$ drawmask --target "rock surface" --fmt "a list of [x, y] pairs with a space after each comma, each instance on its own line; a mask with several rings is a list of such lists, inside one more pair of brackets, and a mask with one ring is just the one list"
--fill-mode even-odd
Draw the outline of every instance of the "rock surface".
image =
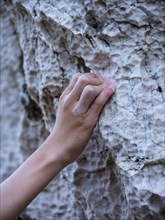
[[117, 91], [105, 108], [101, 115], [99, 122], [87, 147], [78, 160], [63, 170], [27, 208], [26, 213], [34, 219], [59, 220], [69, 219], [74, 220], [91, 219], [116, 220], [151, 220], [164, 219], [165, 179], [164, 163], [165, 159], [165, 66], [164, 62], [165, 56], [165, 4], [164, 0], [155, 1], [151, 0], [130, 0], [126, 1], [90, 0], [81, 1], [69, 0], [7, 0], [0, 3], [1, 21], [1, 151], [1, 174], [2, 180], [8, 176], [44, 141], [54, 124], [59, 96], [68, 83], [73, 74], [77, 72], [83, 73], [92, 70], [100, 73], [113, 81], [117, 86]]

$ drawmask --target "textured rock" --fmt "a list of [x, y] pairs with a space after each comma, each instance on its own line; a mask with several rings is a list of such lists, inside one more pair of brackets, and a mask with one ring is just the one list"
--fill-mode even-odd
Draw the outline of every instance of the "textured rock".
[[73, 219], [77, 220], [82, 219], [119, 219], [123, 220], [136, 219], [163, 219], [165, 190], [165, 173], [164, 169], [165, 153], [165, 50], [165, 4], [163, 0], [158, 1], [146, 0], [111, 1], [105, 0], [80, 1], [70, 0], [65, 1], [59, 0], [12, 0], [1, 1], [1, 97], [1, 151], [2, 179], [4, 179], [14, 171], [24, 159], [30, 155], [44, 140], [53, 127], [59, 96], [68, 83], [72, 75], [76, 72], [82, 72], [97, 71], [113, 81], [117, 86], [117, 91], [103, 111], [92, 137], [86, 149], [77, 161], [64, 169], [32, 203], [26, 210], [27, 214], [36, 219]]

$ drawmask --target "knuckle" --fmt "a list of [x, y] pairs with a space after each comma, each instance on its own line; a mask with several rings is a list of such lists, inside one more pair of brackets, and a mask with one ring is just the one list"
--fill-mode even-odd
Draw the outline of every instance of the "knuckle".
[[97, 74], [93, 72], [87, 74], [89, 75], [89, 76], [93, 78], [98, 78]]
[[85, 87], [85, 91], [87, 95], [95, 95], [96, 93], [96, 91], [94, 87], [90, 85], [89, 85]]
[[74, 80], [78, 80], [81, 75], [80, 73], [76, 73], [73, 77]]
[[70, 107], [70, 101], [67, 97], [63, 97], [62, 102], [63, 107], [64, 111], [68, 110]]
[[87, 85], [89, 82], [89, 80], [87, 76], [83, 75], [81, 77], [80, 75], [79, 82], [82, 86], [83, 86]]

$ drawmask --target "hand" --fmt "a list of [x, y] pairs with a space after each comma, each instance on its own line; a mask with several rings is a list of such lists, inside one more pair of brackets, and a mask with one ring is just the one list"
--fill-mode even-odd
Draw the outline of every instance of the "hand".
[[90, 73], [82, 74], [82, 75], [78, 74], [73, 77], [70, 83], [61, 96], [60, 99], [57, 113], [55, 126], [51, 134], [52, 135], [57, 146], [60, 146], [56, 150], [56, 154], [60, 156], [61, 160], [65, 163], [68, 164], [76, 160], [87, 144], [89, 140], [93, 130], [96, 124], [100, 113], [103, 107], [115, 90], [115, 86], [104, 78], [97, 74]]
[[103, 107], [109, 98], [115, 91], [115, 86], [97, 74], [88, 73], [90, 74], [75, 75], [66, 89], [60, 98], [57, 114], [55, 126], [51, 134], [41, 146], [8, 178], [1, 185], [1, 201], [3, 201], [0, 208], [2, 219], [17, 219], [19, 215], [25, 208], [44, 188], [65, 166], [77, 159], [80, 154], [84, 149], [90, 137], [98, 119], [100, 113]]

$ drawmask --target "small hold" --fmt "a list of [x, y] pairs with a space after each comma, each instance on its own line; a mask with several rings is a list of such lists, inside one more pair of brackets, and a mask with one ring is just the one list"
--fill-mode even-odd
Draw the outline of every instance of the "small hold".
[[162, 88], [159, 86], [158, 85], [157, 91], [161, 93], [162, 93]]
[[98, 25], [97, 20], [96, 20], [94, 11], [90, 10], [92, 11], [88, 11], [85, 16], [85, 21], [86, 19], [87, 24], [95, 29], [99, 28], [98, 27]]

